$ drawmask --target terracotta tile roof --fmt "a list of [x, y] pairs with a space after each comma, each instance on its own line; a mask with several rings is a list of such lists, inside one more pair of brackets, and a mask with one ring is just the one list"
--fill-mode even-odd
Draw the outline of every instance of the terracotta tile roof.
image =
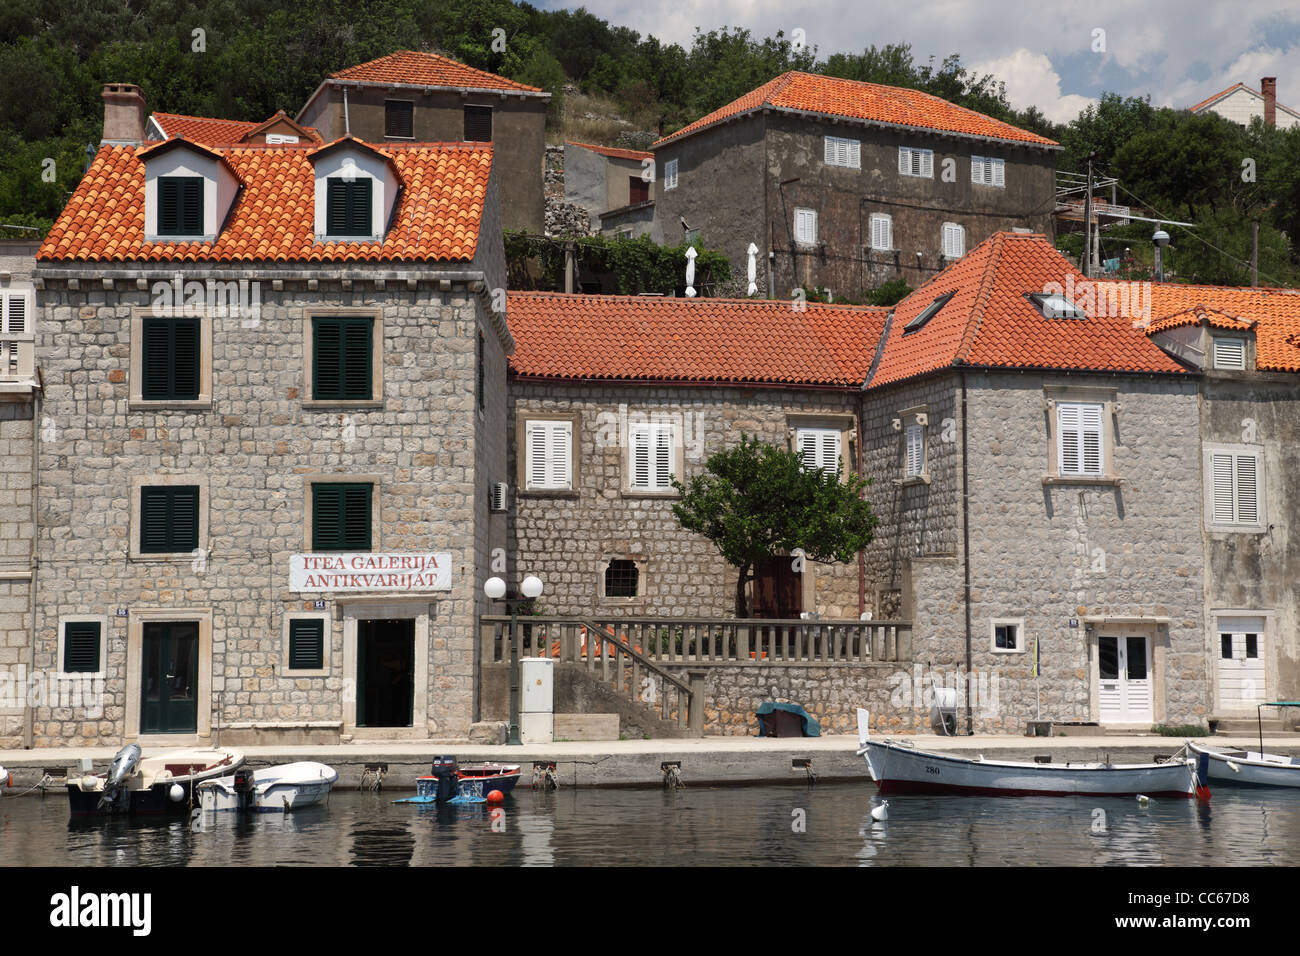
[[[1086, 319], [1046, 318], [1026, 295], [1073, 287], [1075, 303], [1086, 304], [1088, 281], [1043, 236], [1000, 232], [995, 234], [896, 305], [879, 366], [868, 385], [878, 387], [954, 366], [1180, 373], [1186, 371], [1135, 327], [1131, 317], [1105, 315], [1110, 309], [1093, 307]], [[910, 333], [904, 328], [938, 297], [951, 292], [954, 296], [927, 323]]]
[[1300, 371], [1300, 290], [1281, 288], [1226, 287], [1172, 283], [1151, 283], [1150, 290], [1152, 324], [1148, 329], [1149, 333], [1162, 330], [1165, 321], [1196, 307], [1213, 310], [1241, 322], [1253, 322], [1256, 337], [1257, 369], [1273, 371]]
[[1213, 327], [1241, 331], [1247, 331], [1255, 327], [1255, 321], [1242, 320], [1216, 309], [1207, 308], [1203, 303], [1153, 321], [1146, 328], [1147, 333], [1151, 334], [1189, 325], [1198, 325], [1204, 322]]
[[633, 160], [640, 160], [653, 158], [653, 152], [608, 147], [570, 141], [566, 141], [566, 146], [574, 146], [583, 148], [609, 157]]
[[856, 387], [862, 383], [869, 369], [888, 309], [808, 303], [804, 312], [795, 311], [789, 301], [741, 299], [699, 299], [513, 292], [509, 296], [508, 320], [517, 342], [509, 364], [516, 375], [561, 380], [588, 379]]
[[474, 256], [492, 160], [491, 145], [387, 144], [382, 152], [390, 157], [404, 186], [390, 229], [382, 242], [314, 242], [314, 172], [309, 151], [296, 146], [257, 146], [216, 149], [241, 182], [241, 190], [226, 224], [215, 242], [146, 242], [144, 238], [144, 148], [104, 145], [42, 244], [38, 260], [157, 261], [468, 261]]
[[329, 74], [331, 78], [356, 82], [400, 84], [452, 88], [507, 90], [519, 92], [542, 93], [540, 89], [480, 70], [436, 54], [406, 50], [397, 52]]
[[[1263, 100], [1262, 92], [1239, 82], [1225, 89], [1190, 107], [1189, 112], [1198, 113], [1238, 90], [1243, 90]], [[1279, 102], [1275, 102], [1276, 108], [1294, 116], [1300, 117], [1299, 113]]]
[[[263, 122], [249, 122], [157, 112], [150, 114], [168, 139], [182, 138], [190, 142], [212, 147], [239, 146], [249, 134], [271, 124], [281, 117], [293, 122], [281, 111]], [[303, 127], [320, 142], [319, 131], [310, 127]], [[305, 143], [301, 145], [315, 145], [312, 143]]]
[[850, 118], [891, 125], [982, 137], [1039, 146], [1056, 147], [1054, 141], [920, 91], [792, 71], [783, 74], [732, 102], [652, 144], [655, 148], [732, 117], [763, 107], [773, 107]]

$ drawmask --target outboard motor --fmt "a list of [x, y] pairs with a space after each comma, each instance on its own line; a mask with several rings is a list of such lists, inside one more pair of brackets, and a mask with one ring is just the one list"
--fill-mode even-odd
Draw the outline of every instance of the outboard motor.
[[118, 793], [135, 770], [142, 756], [141, 747], [136, 743], [131, 743], [124, 747], [115, 755], [106, 778], [102, 794], [97, 809], [116, 808], [118, 803]]
[[254, 771], [247, 767], [241, 767], [234, 772], [233, 786], [239, 806], [242, 810], [252, 805], [252, 797], [255, 786]]
[[441, 755], [434, 758], [432, 762], [431, 774], [436, 780], [435, 796], [437, 801], [441, 803], [449, 801], [457, 795], [459, 782], [457, 758], [453, 755]]

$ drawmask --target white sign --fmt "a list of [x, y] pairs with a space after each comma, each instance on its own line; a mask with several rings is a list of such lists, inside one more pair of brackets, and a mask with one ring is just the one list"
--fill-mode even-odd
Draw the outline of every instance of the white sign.
[[451, 590], [451, 553], [367, 553], [350, 553], [293, 554], [290, 559], [290, 590], [298, 592], [418, 592]]

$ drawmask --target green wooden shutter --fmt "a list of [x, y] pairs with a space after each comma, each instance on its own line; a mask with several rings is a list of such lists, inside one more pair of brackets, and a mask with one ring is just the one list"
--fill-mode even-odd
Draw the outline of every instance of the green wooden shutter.
[[324, 620], [317, 618], [291, 618], [289, 624], [289, 668], [297, 670], [318, 670], [324, 668]]
[[203, 236], [203, 179], [195, 177], [190, 177], [182, 180], [181, 199], [181, 219], [180, 224], [183, 234], [191, 236]]
[[371, 508], [372, 486], [368, 484], [344, 485], [344, 504], [343, 547], [348, 550], [367, 551], [371, 549]]
[[159, 206], [159, 211], [157, 228], [159, 235], [175, 235], [179, 230], [180, 183], [177, 178], [161, 177], [157, 183]]
[[312, 550], [367, 551], [371, 549], [371, 513], [373, 486], [367, 483], [339, 484], [313, 483]]
[[198, 400], [200, 385], [200, 319], [195, 317], [172, 319], [145, 318], [142, 328], [143, 341], [141, 397], [146, 400]]
[[372, 225], [372, 198], [371, 189], [372, 181], [368, 178], [359, 178], [349, 184], [348, 197], [348, 225], [347, 234], [354, 236], [372, 236], [375, 231]]
[[327, 221], [326, 226], [327, 234], [333, 236], [345, 235], [348, 219], [347, 214], [347, 183], [341, 179], [330, 177], [327, 181]]
[[467, 142], [492, 142], [492, 111], [491, 107], [467, 106], [464, 109], [464, 137]]
[[327, 182], [327, 217], [326, 228], [328, 236], [349, 237], [369, 237], [375, 233], [372, 223], [372, 181], [369, 177], [359, 176], [350, 182], [340, 177], [330, 177]]
[[141, 488], [141, 503], [140, 522], [141, 534], [140, 553], [188, 553], [197, 549], [199, 541], [199, 486], [150, 486]]
[[64, 653], [62, 670], [66, 673], [98, 672], [100, 662], [100, 622], [78, 622], [65, 622], [64, 629]]
[[362, 318], [318, 318], [314, 321], [313, 398], [319, 400], [369, 400], [373, 398], [372, 379], [372, 352], [373, 320]]

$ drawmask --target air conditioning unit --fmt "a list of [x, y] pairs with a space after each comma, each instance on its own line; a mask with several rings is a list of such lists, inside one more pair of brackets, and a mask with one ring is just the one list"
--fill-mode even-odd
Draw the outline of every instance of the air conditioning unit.
[[508, 510], [508, 493], [509, 487], [507, 483], [503, 482], [491, 483], [490, 490], [490, 511], [495, 512], [504, 512]]

